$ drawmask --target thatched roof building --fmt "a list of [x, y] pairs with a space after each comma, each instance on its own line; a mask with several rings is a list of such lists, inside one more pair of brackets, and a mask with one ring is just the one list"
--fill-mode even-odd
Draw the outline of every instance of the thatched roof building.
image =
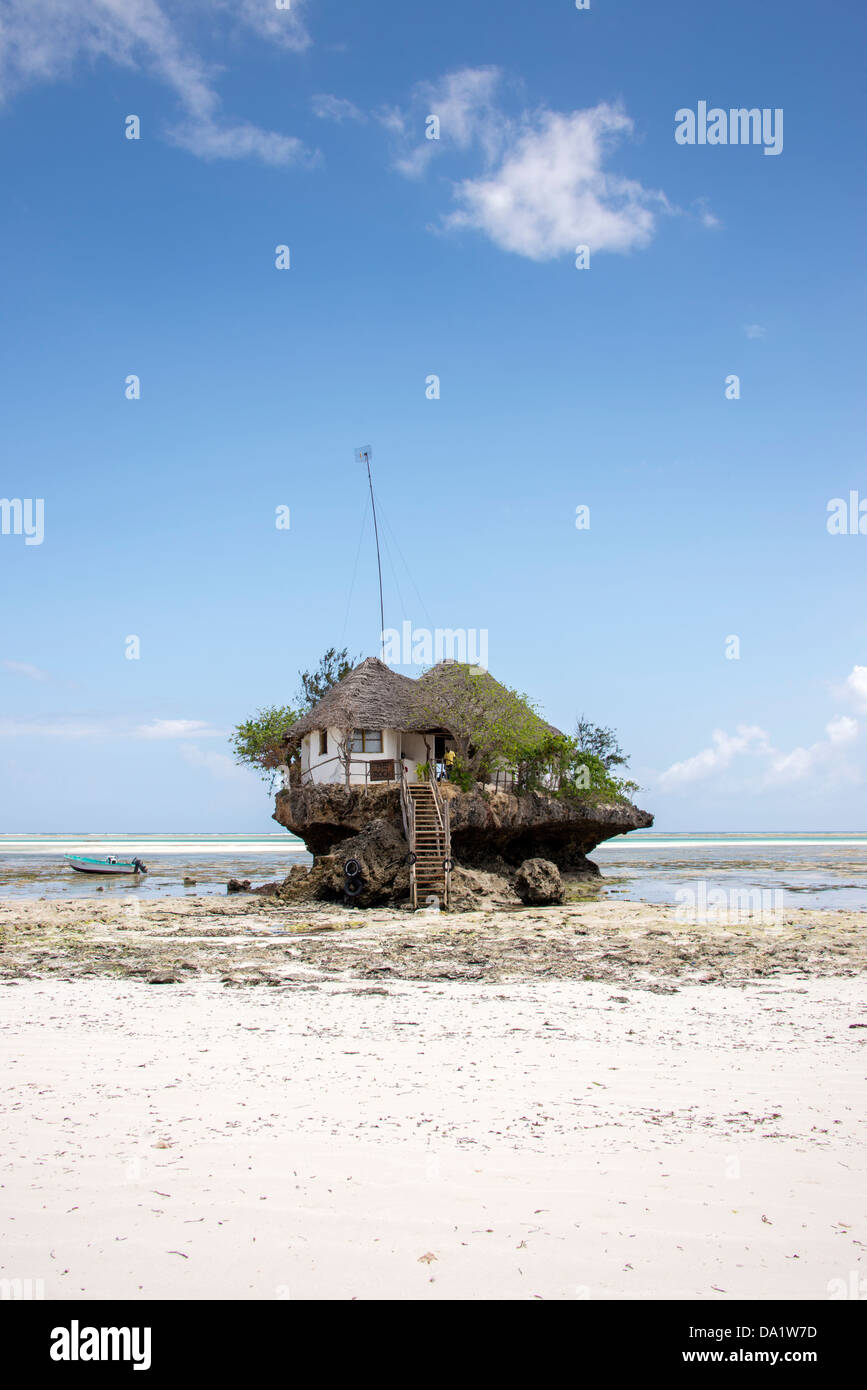
[[412, 716], [412, 703], [417, 683], [410, 678], [396, 673], [377, 658], [371, 657], [363, 661], [327, 691], [320, 701], [287, 731], [288, 742], [295, 744], [306, 734], [320, 729], [408, 728]]
[[[418, 764], [439, 762], [455, 744], [456, 726], [449, 728], [449, 684], [455, 663], [443, 661], [416, 680], [397, 673], [377, 658], [368, 657], [326, 692], [320, 701], [286, 732], [285, 743], [289, 757], [300, 748], [300, 772], [302, 780], [318, 782], [343, 781], [362, 784], [396, 778], [402, 762], [411, 778]], [[480, 698], [508, 698], [506, 690], [486, 671], [480, 671], [471, 678], [479, 683]], [[527, 708], [527, 724], [547, 733], [560, 733]]]

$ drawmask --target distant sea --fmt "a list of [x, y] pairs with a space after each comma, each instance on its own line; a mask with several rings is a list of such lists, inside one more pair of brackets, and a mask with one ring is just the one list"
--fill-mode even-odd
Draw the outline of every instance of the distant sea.
[[[802, 832], [798, 833], [661, 833], [652, 831], [636, 831], [599, 845], [591, 854], [603, 873], [599, 896], [672, 904], [678, 891], [703, 882], [707, 888], [782, 890], [787, 906], [867, 910], [867, 833]], [[255, 884], [284, 877], [292, 865], [312, 862], [301, 841], [284, 832], [260, 835], [229, 834], [213, 835], [0, 835], [0, 898], [90, 896], [101, 886], [107, 895], [123, 897], [133, 893], [141, 896], [224, 894], [228, 878], [248, 878]], [[150, 869], [146, 878], [93, 876], [76, 873], [65, 864], [64, 855], [72, 853], [100, 857], [112, 852], [122, 859], [138, 855]], [[196, 881], [185, 888], [183, 878]]]

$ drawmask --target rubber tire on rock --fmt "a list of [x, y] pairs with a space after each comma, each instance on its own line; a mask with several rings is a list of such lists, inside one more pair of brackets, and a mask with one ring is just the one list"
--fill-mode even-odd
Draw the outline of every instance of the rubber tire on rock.
[[344, 872], [347, 877], [351, 878], [360, 877], [362, 870], [360, 862], [356, 859], [348, 859], [344, 865]]

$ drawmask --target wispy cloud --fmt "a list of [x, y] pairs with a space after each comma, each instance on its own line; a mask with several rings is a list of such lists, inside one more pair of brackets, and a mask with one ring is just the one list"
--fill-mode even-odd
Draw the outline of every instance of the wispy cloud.
[[[844, 715], [829, 721], [825, 730], [827, 737], [806, 747], [797, 747], [787, 753], [777, 755], [772, 759], [767, 779], [771, 782], [793, 782], [803, 780], [809, 776], [828, 771], [838, 751], [853, 743], [859, 733], [857, 720]], [[848, 763], [842, 762], [839, 769], [850, 781], [854, 771]]]
[[711, 744], [700, 752], [682, 761], [675, 763], [658, 777], [659, 785], [665, 790], [709, 778], [729, 767], [737, 756], [750, 752], [770, 752], [770, 742], [767, 733], [759, 727], [740, 725], [732, 736], [721, 730], [715, 730], [711, 737]]
[[[313, 158], [301, 140], [223, 116], [215, 85], [218, 69], [204, 60], [181, 32], [180, 21], [193, 17], [198, 4], [176, 7], [173, 17], [155, 0], [37, 0], [4, 0], [0, 9], [0, 101], [7, 101], [21, 89], [71, 78], [78, 68], [102, 62], [148, 74], [171, 90], [183, 110], [181, 121], [166, 130], [168, 140], [206, 159], [255, 158], [270, 164], [288, 165]], [[252, 0], [241, 0], [241, 4], [219, 4], [218, 12], [287, 48], [305, 48], [310, 41], [299, 15]]]
[[707, 197], [700, 197], [692, 201], [692, 205], [695, 210], [696, 215], [704, 227], [715, 229], [721, 227], [722, 223], [720, 219], [711, 209]]
[[250, 786], [256, 781], [250, 769], [240, 766], [228, 755], [210, 750], [199, 749], [195, 744], [182, 743], [178, 750], [182, 759], [193, 767], [204, 769], [218, 780]]
[[149, 723], [135, 727], [132, 737], [142, 739], [175, 739], [183, 737], [226, 737], [226, 731], [214, 728], [204, 721], [179, 719], [155, 719]]
[[744, 330], [747, 338], [753, 340], [758, 340], [763, 339], [766, 335], [766, 331], [765, 327], [756, 323], [744, 325]]
[[350, 100], [330, 94], [317, 94], [312, 99], [312, 107], [313, 113], [317, 118], [329, 120], [339, 123], [348, 120], [364, 124], [367, 120], [366, 114]]
[[201, 720], [156, 718], [144, 724], [132, 724], [129, 720], [92, 718], [85, 716], [37, 716], [0, 719], [0, 739], [26, 738], [76, 740], [88, 739], [105, 740], [175, 740], [180, 739], [226, 737], [227, 733]]
[[[218, 6], [262, 37], [287, 50], [303, 52], [311, 45], [312, 40], [304, 22], [304, 15], [308, 7], [308, 0], [292, 0], [283, 8], [278, 8], [275, 0], [217, 0]], [[214, 7], [214, 0], [206, 0], [207, 5]]]
[[50, 674], [28, 663], [4, 659], [0, 664], [2, 668], [13, 674], [22, 676], [34, 681], [43, 682], [50, 680]]
[[102, 722], [83, 718], [62, 716], [54, 718], [47, 717], [37, 718], [0, 718], [0, 738], [7, 739], [25, 738], [74, 740], [110, 737], [108, 726]]
[[[503, 149], [515, 124], [496, 104], [495, 97], [503, 81], [501, 71], [494, 67], [459, 69], [436, 82], [420, 82], [414, 90], [408, 110], [386, 108], [377, 112], [377, 118], [384, 127], [399, 138], [398, 151], [394, 159], [394, 167], [406, 176], [414, 178], [421, 176], [435, 157], [479, 146], [488, 160], [493, 160]], [[425, 124], [429, 115], [435, 116], [439, 123], [439, 139], [425, 138]]]
[[[502, 104], [503, 75], [497, 67], [459, 69], [433, 84], [419, 84], [407, 111], [392, 109], [378, 113], [378, 118], [392, 133], [398, 146], [394, 166], [407, 177], [419, 178], [435, 160], [462, 152], [474, 152], [482, 159], [483, 171], [453, 183], [454, 210], [444, 216], [441, 224], [446, 230], [473, 229], [488, 237], [497, 247], [538, 261], [550, 260], [586, 243], [592, 251], [627, 252], [647, 245], [654, 233], [659, 214], [674, 211], [663, 193], [611, 172], [606, 166], [618, 143], [633, 134], [633, 122], [621, 107], [603, 102], [594, 107], [565, 113], [542, 108], [509, 116]], [[425, 139], [424, 124], [429, 115], [439, 119], [439, 139]]]
[[[857, 719], [847, 714], [837, 714], [826, 723], [823, 737], [809, 744], [797, 746], [787, 751], [775, 747], [767, 733], [758, 726], [740, 725], [733, 735], [717, 729], [712, 735], [710, 745], [690, 757], [675, 763], [658, 776], [657, 783], [662, 791], [674, 791], [702, 781], [718, 781], [736, 760], [748, 760], [743, 778], [753, 791], [784, 784], [820, 779], [829, 784], [862, 781], [863, 770], [854, 746], [860, 741], [862, 730]], [[867, 667], [855, 666], [844, 684], [835, 690], [835, 696], [850, 699], [857, 709], [867, 712]]]

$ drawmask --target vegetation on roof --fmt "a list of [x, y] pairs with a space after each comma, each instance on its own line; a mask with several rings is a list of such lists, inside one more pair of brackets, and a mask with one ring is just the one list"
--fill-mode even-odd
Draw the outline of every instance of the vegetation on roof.
[[465, 663], [444, 660], [415, 680], [394, 671], [373, 656], [353, 666], [346, 649], [329, 648], [313, 671], [299, 672], [300, 686], [295, 706], [268, 706], [234, 729], [230, 740], [237, 763], [255, 768], [272, 786], [277, 769], [297, 755], [303, 735], [316, 729], [390, 729], [449, 732], [457, 750], [450, 766], [449, 779], [465, 790], [492, 779], [498, 769], [509, 769], [515, 774], [515, 790], [593, 801], [626, 800], [639, 788], [616, 774], [628, 762], [613, 730], [579, 716], [574, 737], [567, 736], [544, 720], [529, 697], [497, 681], [484, 669]]

